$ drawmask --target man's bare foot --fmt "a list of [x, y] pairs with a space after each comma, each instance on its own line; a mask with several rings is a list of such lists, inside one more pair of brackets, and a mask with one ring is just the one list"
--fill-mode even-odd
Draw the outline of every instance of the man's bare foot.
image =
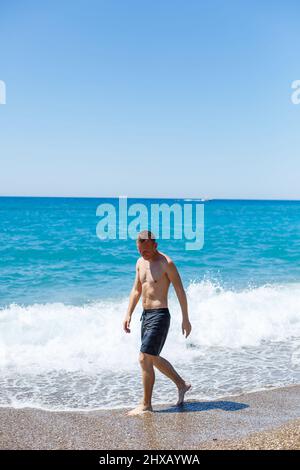
[[142, 414], [146, 412], [151, 412], [153, 411], [152, 406], [147, 406], [140, 404], [135, 409], [131, 410], [125, 414], [128, 416], [130, 416]]
[[184, 397], [186, 392], [191, 389], [192, 385], [190, 383], [184, 382], [185, 385], [181, 387], [178, 387], [178, 400], [176, 404], [176, 406], [177, 406], [181, 405], [184, 401]]

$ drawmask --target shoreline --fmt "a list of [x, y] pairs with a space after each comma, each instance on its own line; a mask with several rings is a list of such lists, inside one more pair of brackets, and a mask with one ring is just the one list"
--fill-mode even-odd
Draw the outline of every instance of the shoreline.
[[107, 450], [122, 449], [134, 450], [139, 449], [179, 449], [253, 449], [257, 448], [300, 449], [300, 385], [290, 385], [286, 387], [274, 388], [208, 401], [189, 399], [180, 407], [169, 405], [153, 405], [154, 412], [141, 415], [128, 417], [125, 413], [130, 408], [123, 408], [107, 410], [69, 411], [50, 411], [34, 408], [22, 408], [0, 407], [1, 428], [0, 433], [0, 449], [72, 449], [76, 450], [91, 449]]
[[[40, 406], [29, 405], [19, 406], [0, 405], [0, 409], [28, 410], [39, 411], [43, 411], [51, 413], [82, 413], [105, 412], [113, 412], [118, 411], [120, 412], [132, 409], [128, 406], [120, 406], [113, 408], [108, 407], [104, 408], [99, 407], [97, 408], [72, 408], [58, 409], [48, 408]], [[267, 388], [260, 388], [231, 395], [222, 395], [217, 397], [211, 398], [202, 398], [198, 401], [204, 402], [213, 402], [245, 396], [250, 395], [257, 393], [267, 392], [276, 390], [287, 389], [291, 387], [300, 387], [300, 384], [292, 384], [280, 386], [271, 386]], [[155, 402], [153, 406], [154, 408], [165, 407], [169, 407], [172, 405], [170, 403], [158, 402], [160, 403]], [[189, 399], [189, 395], [186, 395], [187, 402], [192, 402], [197, 400], [194, 398]], [[138, 403], [134, 403], [131, 408], [134, 408]]]

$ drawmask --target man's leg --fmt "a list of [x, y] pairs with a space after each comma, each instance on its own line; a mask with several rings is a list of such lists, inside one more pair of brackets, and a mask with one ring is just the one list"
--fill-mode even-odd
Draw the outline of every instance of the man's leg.
[[139, 360], [142, 370], [142, 376], [144, 392], [143, 403], [142, 401], [143, 406], [151, 408], [151, 403], [153, 388], [155, 380], [155, 374], [152, 360], [153, 356], [146, 353], [140, 352]]
[[153, 388], [155, 380], [155, 374], [153, 364], [153, 356], [146, 353], [140, 352], [139, 359], [140, 364], [142, 369], [142, 375], [144, 394], [142, 402], [138, 407], [128, 413], [128, 415], [133, 415], [142, 413], [146, 411], [152, 411], [152, 404], [151, 404]]
[[178, 400], [176, 404], [177, 406], [183, 403], [185, 393], [191, 388], [191, 384], [184, 381], [176, 371], [172, 365], [167, 360], [160, 356], [153, 356], [153, 363], [155, 367], [159, 369], [162, 373], [172, 380], [176, 385], [178, 389]]

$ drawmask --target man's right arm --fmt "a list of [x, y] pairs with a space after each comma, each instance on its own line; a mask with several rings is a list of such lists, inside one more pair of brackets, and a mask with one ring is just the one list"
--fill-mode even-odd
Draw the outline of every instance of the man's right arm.
[[136, 264], [136, 274], [135, 279], [130, 295], [129, 299], [129, 303], [126, 316], [123, 323], [123, 328], [125, 332], [130, 333], [130, 328], [129, 328], [133, 312], [140, 298], [142, 291], [142, 286], [139, 277], [139, 259]]

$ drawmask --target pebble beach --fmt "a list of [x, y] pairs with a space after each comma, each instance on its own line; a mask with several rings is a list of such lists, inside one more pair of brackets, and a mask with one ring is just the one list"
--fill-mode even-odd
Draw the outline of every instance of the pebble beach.
[[275, 449], [300, 449], [300, 386], [293, 385], [287, 387], [270, 389], [232, 397], [225, 397], [215, 401], [187, 400], [181, 408], [170, 404], [153, 406], [154, 411], [131, 417], [126, 415], [127, 409], [57, 412], [31, 408], [17, 408], [4, 407], [0, 408], [1, 429], [0, 434], [0, 449], [33, 449], [38, 450], [71, 449], [78, 450], [89, 449], [108, 450], [121, 449], [125, 450], [152, 449]]

